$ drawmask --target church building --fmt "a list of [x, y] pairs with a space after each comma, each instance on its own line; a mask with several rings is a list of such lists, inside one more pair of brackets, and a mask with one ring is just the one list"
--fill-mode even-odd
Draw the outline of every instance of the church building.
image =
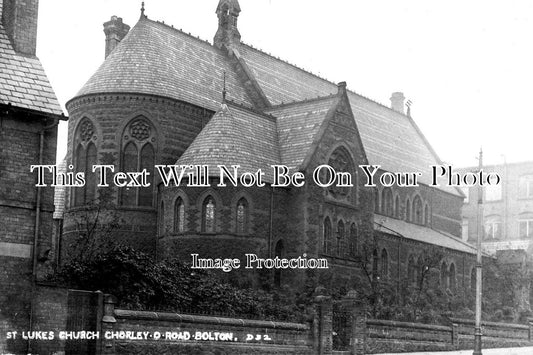
[[[252, 253], [262, 258], [322, 258], [328, 260], [329, 272], [322, 274], [309, 270], [273, 270], [264, 274], [272, 285], [283, 286], [310, 279], [327, 285], [342, 284], [356, 289], [355, 276], [360, 270], [361, 254], [367, 252], [368, 239], [373, 241], [370, 259], [374, 275], [398, 284], [413, 277], [420, 256], [429, 247], [438, 247], [446, 252], [441, 268], [442, 279], [448, 289], [470, 288], [475, 264], [475, 248], [461, 240], [461, 211], [464, 195], [454, 187], [430, 187], [430, 166], [442, 163], [405, 107], [403, 93], [392, 93], [390, 108], [348, 89], [346, 82], [333, 83], [242, 42], [238, 27], [241, 10], [238, 0], [220, 0], [216, 9], [218, 28], [212, 44], [147, 16], [143, 8], [139, 21], [131, 28], [115, 16], [105, 23], [106, 57], [104, 62], [66, 106], [70, 115], [67, 162], [89, 177], [84, 188], [71, 188], [66, 199], [63, 239], [67, 240], [79, 232], [79, 220], [88, 206], [100, 204], [106, 213], [118, 213], [120, 223], [115, 232], [116, 237], [153, 254], [155, 258], [174, 258], [191, 263], [191, 254], [214, 258], [245, 258], [245, 254]], [[208, 187], [164, 186], [154, 165], [208, 165], [212, 181], [217, 182], [219, 165], [239, 165], [241, 172], [265, 171], [263, 187], [227, 186], [219, 188], [215, 182]], [[116, 171], [149, 171], [149, 188], [96, 188], [97, 180], [89, 170], [93, 164], [112, 164]], [[380, 165], [376, 177], [387, 172], [422, 172], [418, 187], [366, 187], [361, 165]], [[326, 164], [341, 172], [349, 172], [353, 179], [351, 187], [320, 187], [312, 181], [313, 170]], [[283, 165], [306, 176], [306, 184], [301, 187], [273, 187], [272, 165]], [[258, 283], [256, 273], [239, 270], [247, 283]]]

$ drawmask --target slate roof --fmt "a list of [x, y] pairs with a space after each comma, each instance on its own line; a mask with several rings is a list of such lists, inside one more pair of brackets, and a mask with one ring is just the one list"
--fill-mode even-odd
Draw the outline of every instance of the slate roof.
[[471, 254], [476, 254], [476, 248], [468, 243], [464, 242], [449, 234], [439, 231], [400, 220], [380, 215], [378, 215], [374, 224], [375, 230], [390, 234], [402, 236], [408, 239], [440, 246], [451, 249]]
[[309, 152], [311, 144], [315, 141], [326, 116], [329, 110], [337, 104], [339, 98], [336, 96], [329, 96], [292, 104], [288, 104], [270, 109], [267, 112], [277, 117], [277, 130], [279, 146], [282, 164], [287, 166], [292, 169], [301, 170], [304, 160]]
[[[142, 17], [136, 25], [79, 92], [78, 96], [97, 93], [126, 92], [153, 94], [185, 101], [217, 111], [220, 106], [224, 70], [227, 77], [227, 90], [229, 99], [247, 106], [253, 105], [228, 57], [214, 46], [167, 25]], [[406, 172], [419, 171], [423, 173], [419, 181], [426, 184], [430, 184], [430, 165], [441, 164], [439, 159], [413, 120], [409, 117], [354, 92], [348, 91], [349, 100], [369, 163], [381, 166], [383, 170], [393, 172]], [[312, 98], [330, 96], [338, 91], [337, 85], [306, 71], [245, 44], [239, 46], [240, 55], [250, 69], [253, 77], [272, 105], [280, 105], [294, 101], [306, 101]], [[279, 114], [280, 149], [283, 162], [292, 167], [300, 164], [306, 148], [312, 144], [313, 127], [317, 127], [320, 119], [326, 117], [319, 115], [310, 116], [308, 121], [302, 119], [306, 109], [304, 102], [301, 108], [294, 106], [298, 113], [274, 109], [266, 112]], [[463, 196], [454, 187], [442, 186], [438, 188], [458, 196]], [[288, 137], [296, 139], [295, 132], [302, 133], [298, 137], [301, 141], [286, 145]], [[290, 116], [297, 118], [291, 122]], [[297, 148], [303, 151], [292, 152]]]
[[[1, 104], [11, 104], [14, 106], [57, 115], [64, 114], [41, 64], [38, 58], [33, 56], [21, 55], [14, 50], [10, 40], [0, 20], [0, 105]], [[0, 19], [2, 18], [2, 1], [0, 1]]]
[[273, 182], [271, 165], [280, 164], [280, 154], [277, 139], [276, 125], [274, 119], [237, 106], [223, 104], [220, 109], [208, 123], [193, 142], [178, 160], [176, 165], [208, 165], [211, 176], [219, 177], [219, 170], [218, 165], [226, 165], [232, 172], [231, 165], [241, 165], [241, 172], [256, 172], [259, 168], [265, 173], [264, 182], [269, 183]]
[[229, 99], [251, 106], [251, 102], [225, 55], [217, 48], [206, 42], [162, 23], [142, 17], [111, 53], [96, 72], [81, 89], [76, 96], [101, 93], [140, 93], [163, 96], [187, 102], [216, 111], [219, 110], [223, 88], [224, 72], [226, 72], [226, 86]]

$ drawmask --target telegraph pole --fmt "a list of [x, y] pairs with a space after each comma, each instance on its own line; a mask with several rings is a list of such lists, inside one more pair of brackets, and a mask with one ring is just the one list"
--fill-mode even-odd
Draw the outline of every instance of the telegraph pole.
[[[483, 188], [480, 182], [478, 186], [477, 225], [477, 250], [476, 273], [476, 293], [475, 316], [474, 346], [473, 355], [482, 355], [482, 338], [481, 323], [482, 301], [482, 255], [481, 242], [484, 231], [483, 214]], [[483, 152], [480, 148], [479, 159], [479, 171], [481, 171], [483, 167]]]

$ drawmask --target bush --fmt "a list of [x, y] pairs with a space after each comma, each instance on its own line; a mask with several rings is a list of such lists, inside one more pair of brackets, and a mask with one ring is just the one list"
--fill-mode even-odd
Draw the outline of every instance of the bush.
[[64, 264], [57, 276], [60, 281], [70, 287], [94, 291], [99, 290], [116, 296], [119, 300], [119, 307], [137, 310], [151, 310], [216, 314], [223, 314], [229, 316], [241, 316], [290, 321], [305, 321], [307, 305], [301, 302], [296, 306], [297, 300], [288, 293], [280, 292], [268, 292], [251, 289], [241, 289], [219, 280], [214, 274], [204, 270], [195, 270], [186, 265], [176, 261], [166, 260], [156, 262], [148, 255], [129, 247], [119, 245], [97, 253], [90, 259], [71, 259]]

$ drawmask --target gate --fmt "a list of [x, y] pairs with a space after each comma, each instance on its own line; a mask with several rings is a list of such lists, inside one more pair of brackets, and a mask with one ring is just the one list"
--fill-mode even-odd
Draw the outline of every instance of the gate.
[[351, 321], [350, 312], [345, 309], [342, 305], [335, 303], [333, 305], [332, 326], [333, 334], [333, 350], [342, 351], [349, 350]]
[[[82, 331], [91, 332], [101, 332], [99, 319], [102, 320], [103, 304], [103, 293], [99, 292], [94, 292], [74, 290], [68, 290], [67, 315], [67, 323], [66, 327], [68, 332], [78, 332]], [[65, 355], [98, 355], [100, 347], [100, 340], [70, 339], [65, 341]]]

